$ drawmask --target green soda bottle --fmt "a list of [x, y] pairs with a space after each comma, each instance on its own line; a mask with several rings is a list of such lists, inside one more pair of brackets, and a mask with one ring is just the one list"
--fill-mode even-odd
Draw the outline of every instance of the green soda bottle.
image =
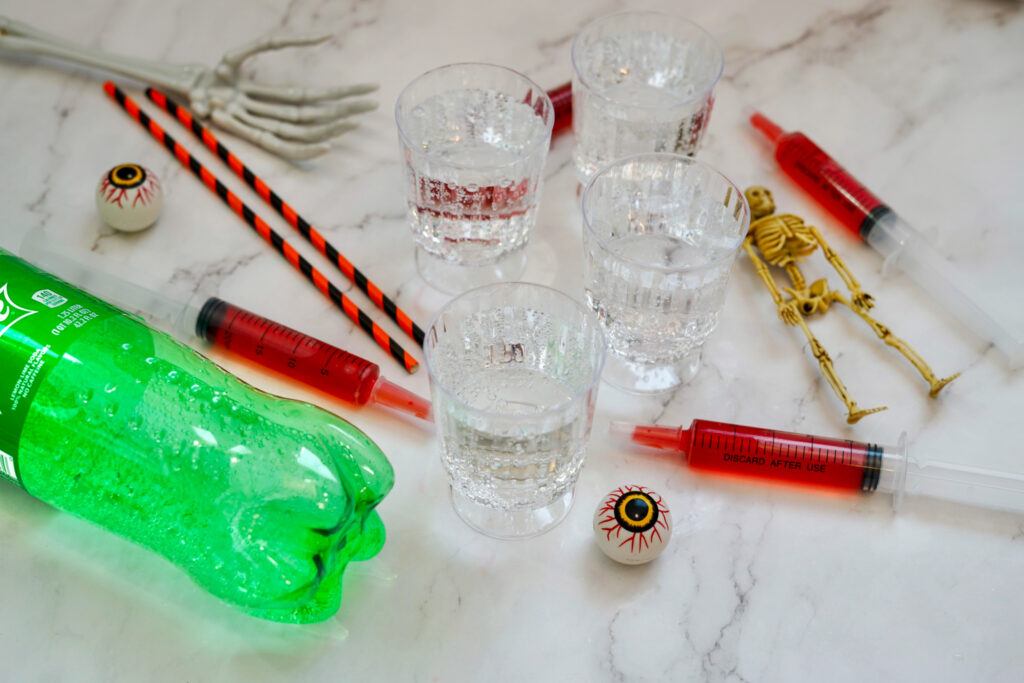
[[340, 605], [342, 572], [349, 561], [372, 558], [384, 544], [384, 527], [374, 509], [393, 486], [393, 470], [381, 450], [354, 426], [313, 405], [275, 397], [252, 388], [177, 341], [0, 249], [0, 479], [9, 478], [40, 500], [111, 530], [168, 558], [210, 593], [257, 617], [301, 624], [331, 617]]

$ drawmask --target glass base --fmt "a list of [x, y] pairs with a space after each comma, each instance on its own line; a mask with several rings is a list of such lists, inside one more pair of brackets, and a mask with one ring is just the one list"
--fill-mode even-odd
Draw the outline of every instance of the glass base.
[[489, 536], [500, 539], [520, 539], [540, 535], [554, 527], [566, 517], [573, 503], [574, 497], [574, 488], [547, 506], [534, 509], [517, 509], [509, 510], [485, 506], [461, 495], [451, 488], [451, 497], [453, 506], [457, 514], [464, 522], [477, 531]]
[[671, 363], [651, 364], [631, 361], [609, 350], [602, 376], [603, 380], [612, 386], [631, 393], [646, 394], [666, 392], [691, 381], [697, 374], [701, 366], [702, 348], [697, 349]]
[[494, 261], [479, 265], [465, 265], [452, 262], [436, 257], [417, 245], [415, 257], [418, 272], [429, 285], [448, 294], [458, 294], [483, 285], [501, 282], [518, 280], [524, 271], [526, 263], [526, 246], [508, 253]]

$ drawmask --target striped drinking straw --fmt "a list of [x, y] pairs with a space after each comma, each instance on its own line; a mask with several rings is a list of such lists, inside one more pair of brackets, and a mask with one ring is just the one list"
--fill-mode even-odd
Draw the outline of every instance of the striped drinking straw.
[[219, 157], [283, 218], [315, 247], [380, 308], [421, 346], [424, 340], [424, 331], [400, 308], [357, 268], [314, 227], [300, 215], [234, 154], [224, 146], [210, 130], [194, 119], [192, 115], [160, 91], [150, 87], [145, 91], [148, 98], [178, 120], [205, 144], [208, 149]]
[[110, 81], [104, 84], [104, 91], [208, 187], [280, 254], [297, 269], [346, 314], [397, 360], [411, 373], [418, 369], [418, 362], [334, 285], [317, 269], [225, 186], [189, 152], [139, 108], [138, 104]]

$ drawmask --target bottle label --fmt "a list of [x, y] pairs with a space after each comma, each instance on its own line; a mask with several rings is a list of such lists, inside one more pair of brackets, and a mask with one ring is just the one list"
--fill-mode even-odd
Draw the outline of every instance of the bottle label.
[[5, 251], [0, 248], [0, 475], [22, 485], [18, 465], [18, 446], [24, 422], [36, 391], [52, 368], [62, 359], [67, 348], [82, 334], [100, 320], [119, 314], [118, 310], [86, 294]]

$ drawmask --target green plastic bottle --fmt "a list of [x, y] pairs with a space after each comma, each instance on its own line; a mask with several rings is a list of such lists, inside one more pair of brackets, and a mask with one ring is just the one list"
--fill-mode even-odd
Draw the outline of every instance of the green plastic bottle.
[[348, 561], [372, 558], [384, 544], [384, 527], [374, 509], [393, 486], [393, 470], [381, 450], [354, 426], [315, 406], [268, 395], [249, 386], [175, 340], [0, 249], [0, 479], [6, 477], [49, 504], [93, 522], [161, 554], [189, 574], [203, 589], [253, 615], [277, 621], [300, 623], [320, 621], [332, 616], [340, 606], [342, 573]]

